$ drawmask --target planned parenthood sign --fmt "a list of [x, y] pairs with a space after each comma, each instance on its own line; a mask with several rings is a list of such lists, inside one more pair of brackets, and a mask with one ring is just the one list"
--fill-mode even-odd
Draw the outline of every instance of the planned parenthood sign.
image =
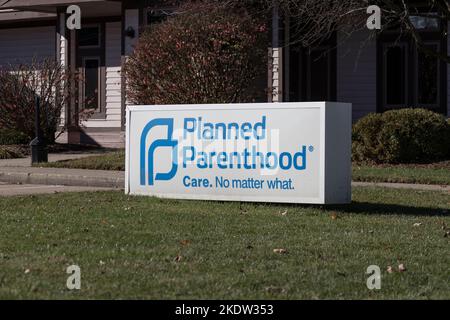
[[351, 201], [351, 104], [319, 102], [315, 103], [201, 105], [135, 106], [127, 107], [126, 184], [126, 193], [136, 195], [146, 195], [166, 198], [207, 200], [326, 204], [347, 203]]

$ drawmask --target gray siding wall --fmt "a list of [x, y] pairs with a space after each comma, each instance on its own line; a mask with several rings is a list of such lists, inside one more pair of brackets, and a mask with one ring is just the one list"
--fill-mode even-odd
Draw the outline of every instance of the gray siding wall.
[[121, 103], [122, 99], [121, 86], [121, 22], [106, 23], [106, 99], [106, 106], [107, 120], [110, 121], [119, 122], [117, 127], [121, 126]]
[[[131, 27], [135, 30], [139, 30], [139, 10], [135, 9], [130, 9], [132, 10], [126, 10], [125, 13], [124, 29], [126, 30], [127, 28]], [[125, 53], [127, 56], [131, 54], [132, 53], [137, 42], [137, 37], [133, 38], [126, 37], [125, 40]]]
[[26, 64], [32, 62], [33, 58], [40, 60], [47, 58], [55, 58], [56, 46], [55, 35], [56, 31], [55, 27], [37, 27], [33, 28], [3, 29], [0, 29], [0, 65], [16, 64], [21, 63]]
[[354, 121], [368, 114], [376, 111], [376, 81], [377, 77], [376, 58], [376, 40], [370, 38], [370, 30], [361, 30], [352, 34], [350, 38], [345, 37], [341, 34], [338, 35], [337, 64], [337, 100], [340, 102], [353, 103], [353, 119]]

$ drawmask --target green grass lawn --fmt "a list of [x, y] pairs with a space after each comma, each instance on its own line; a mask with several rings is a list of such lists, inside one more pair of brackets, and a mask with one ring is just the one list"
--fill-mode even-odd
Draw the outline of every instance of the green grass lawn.
[[45, 167], [65, 168], [78, 169], [101, 170], [106, 170], [125, 171], [125, 151], [119, 151], [117, 152], [113, 152], [102, 155], [87, 157], [82, 159], [68, 160], [60, 161], [51, 163], [43, 164], [39, 164], [36, 166]]
[[[383, 166], [353, 165], [353, 180], [363, 182], [385, 182], [429, 184], [450, 185], [450, 161], [427, 165], [389, 165]], [[99, 156], [94, 156], [82, 159], [63, 161], [43, 165], [49, 167], [101, 170], [114, 170], [121, 171], [125, 170], [125, 153], [120, 151]]]
[[431, 184], [444, 185], [450, 185], [450, 161], [445, 162], [426, 165], [405, 165], [363, 166], [353, 165], [353, 181], [372, 182], [382, 182], [405, 183]]
[[[92, 298], [205, 299], [330, 299], [379, 299], [383, 298], [402, 299], [450, 298], [450, 237], [445, 237], [445, 225], [450, 226], [450, 198], [448, 193], [370, 188], [355, 188], [352, 205], [327, 207], [161, 200], [152, 198], [126, 196], [120, 192], [108, 192], [0, 198], [0, 298], [27, 299], [49, 298], [66, 299]], [[80, 265], [82, 274], [82, 290], [75, 293], [66, 289], [66, 268], [73, 264]], [[382, 290], [370, 292], [366, 286], [366, 270], [369, 265], [380, 265], [382, 272]], [[406, 266], [407, 272], [386, 273], [387, 265], [396, 268], [400, 263]], [[274, 249], [286, 249], [286, 254], [274, 254]]]

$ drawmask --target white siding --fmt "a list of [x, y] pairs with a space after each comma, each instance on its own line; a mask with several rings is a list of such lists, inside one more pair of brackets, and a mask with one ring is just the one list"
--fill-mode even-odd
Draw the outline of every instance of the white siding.
[[353, 104], [353, 119], [356, 120], [372, 112], [376, 112], [376, 81], [377, 75], [376, 60], [376, 40], [370, 37], [370, 31], [366, 30], [362, 30], [352, 34], [350, 38], [345, 38], [341, 33], [338, 37], [337, 64], [337, 98], [339, 102], [347, 102]]
[[108, 121], [121, 121], [121, 103], [122, 99], [121, 86], [121, 32], [121, 22], [106, 23], [106, 112]]
[[55, 32], [56, 32], [55, 27], [38, 27], [34, 28], [2, 29], [0, 29], [0, 65], [16, 64], [21, 63], [29, 63], [33, 61], [33, 58], [40, 60], [47, 58], [55, 58], [56, 49]]

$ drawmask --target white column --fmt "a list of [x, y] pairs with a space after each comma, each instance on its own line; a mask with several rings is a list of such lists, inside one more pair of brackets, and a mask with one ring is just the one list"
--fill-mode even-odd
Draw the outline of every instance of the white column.
[[278, 7], [274, 7], [272, 14], [272, 47], [269, 51], [269, 60], [270, 64], [269, 77], [269, 99], [272, 102], [282, 102], [283, 98], [282, 85], [283, 85], [282, 66], [283, 48], [281, 47], [280, 34], [280, 19]]

